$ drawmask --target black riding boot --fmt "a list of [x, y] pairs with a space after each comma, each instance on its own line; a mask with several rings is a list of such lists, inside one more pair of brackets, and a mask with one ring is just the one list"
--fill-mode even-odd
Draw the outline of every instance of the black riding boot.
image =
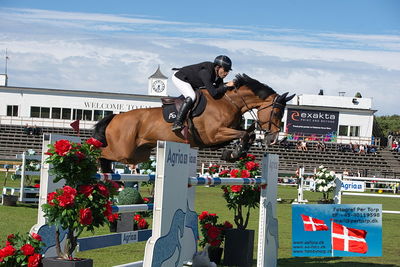
[[192, 106], [193, 102], [191, 98], [190, 97], [186, 97], [182, 105], [179, 110], [175, 121], [172, 127], [172, 130], [175, 131], [179, 131], [183, 129], [183, 122], [186, 117], [188, 112]]

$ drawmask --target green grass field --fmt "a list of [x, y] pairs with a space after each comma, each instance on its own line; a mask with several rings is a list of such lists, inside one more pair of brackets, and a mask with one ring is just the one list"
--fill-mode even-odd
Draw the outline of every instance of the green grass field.
[[[279, 266], [379, 266], [400, 266], [399, 260], [400, 250], [400, 215], [392, 214], [383, 214], [383, 257], [350, 257], [342, 258], [338, 257], [332, 258], [295, 258], [291, 256], [291, 235], [292, 233], [291, 224], [282, 222], [291, 221], [291, 204], [278, 204], [277, 209], [279, 223]], [[37, 220], [37, 206], [20, 204], [16, 207], [10, 207], [0, 206], [0, 243], [2, 247], [8, 234], [19, 232], [27, 232]], [[145, 242], [125, 245], [78, 253], [77, 257], [93, 258], [96, 266], [111, 266], [130, 262], [142, 259], [143, 257]], [[221, 195], [221, 189], [218, 187], [207, 188], [203, 187], [196, 187], [196, 209], [198, 213], [205, 210], [216, 213], [222, 221], [227, 220], [233, 222], [232, 215], [230, 211], [226, 208], [224, 200]], [[399, 199], [357, 197], [343, 196], [343, 204], [383, 204], [383, 210], [399, 210], [400, 204]], [[285, 199], [292, 199], [296, 197], [296, 189], [293, 187], [286, 187], [280, 186], [278, 189], [278, 197]], [[248, 229], [258, 230], [258, 210], [253, 210]], [[305, 199], [316, 201], [321, 196], [317, 193], [309, 192], [305, 192]], [[96, 234], [105, 234], [109, 233], [108, 227], [96, 230]], [[7, 186], [18, 186], [20, 181], [13, 181], [7, 180]], [[4, 179], [4, 174], [0, 172], [0, 189], [2, 190]], [[255, 246], [254, 257], [256, 261], [256, 248]], [[91, 233], [85, 233], [85, 237], [91, 235]]]

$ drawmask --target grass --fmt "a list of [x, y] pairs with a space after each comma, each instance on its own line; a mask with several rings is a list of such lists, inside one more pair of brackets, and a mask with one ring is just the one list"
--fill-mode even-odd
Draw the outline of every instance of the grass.
[[[308, 258], [295, 258], [291, 256], [291, 235], [292, 233], [291, 224], [286, 222], [291, 222], [291, 204], [278, 204], [277, 208], [277, 212], [279, 223], [279, 266], [336, 266], [334, 267], [349, 266], [400, 266], [398, 262], [400, 251], [400, 216], [395, 214], [383, 214], [383, 257], [374, 257], [318, 258], [314, 257]], [[0, 206], [0, 244], [4, 244], [6, 236], [11, 233], [19, 232], [23, 233], [29, 231], [32, 225], [36, 223], [37, 217], [37, 206], [20, 204], [16, 207], [10, 207]], [[131, 244], [77, 253], [78, 257], [90, 258], [94, 259], [95, 266], [111, 266], [126, 263], [143, 259], [145, 242], [140, 243]], [[221, 189], [217, 187], [206, 188], [204, 187], [196, 187], [196, 209], [198, 213], [205, 210], [216, 213], [221, 221], [227, 220], [232, 222], [232, 213], [225, 207], [225, 202], [221, 195]], [[396, 199], [384, 198], [375, 198], [343, 196], [343, 204], [383, 204], [383, 210], [399, 210], [400, 201]], [[286, 187], [280, 186], [278, 189], [278, 197], [285, 199], [292, 199], [296, 197], [296, 189], [292, 187]], [[251, 218], [248, 228], [256, 230], [256, 236], [258, 229], [258, 210], [253, 210]], [[313, 192], [305, 192], [305, 198], [309, 200], [317, 200], [321, 195]], [[108, 227], [97, 229], [96, 234], [105, 234], [109, 233]], [[13, 181], [7, 180], [7, 186], [18, 186], [20, 181]], [[0, 184], [2, 187], [4, 180], [4, 174], [0, 172]], [[257, 246], [255, 243], [254, 259], [256, 260], [256, 250]], [[88, 236], [92, 233], [84, 233], [84, 236]]]

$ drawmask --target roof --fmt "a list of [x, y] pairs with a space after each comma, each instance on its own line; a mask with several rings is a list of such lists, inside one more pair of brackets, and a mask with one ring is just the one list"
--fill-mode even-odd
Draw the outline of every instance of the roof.
[[149, 78], [159, 79], [168, 79], [168, 77], [161, 73], [160, 66], [159, 64], [158, 67], [155, 73], [148, 78], [151, 79]]

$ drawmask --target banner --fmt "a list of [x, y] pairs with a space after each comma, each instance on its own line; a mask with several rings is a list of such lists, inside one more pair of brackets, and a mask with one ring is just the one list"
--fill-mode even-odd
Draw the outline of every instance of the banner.
[[343, 257], [347, 256], [356, 257], [361, 257], [382, 256], [382, 204], [317, 204], [305, 205], [297, 204], [292, 206], [292, 255], [296, 257]]
[[286, 132], [290, 134], [296, 133], [307, 134], [313, 134], [324, 135], [334, 133], [336, 133], [338, 129], [339, 112], [327, 111], [314, 110], [296, 109], [288, 109], [287, 115], [286, 126]]

